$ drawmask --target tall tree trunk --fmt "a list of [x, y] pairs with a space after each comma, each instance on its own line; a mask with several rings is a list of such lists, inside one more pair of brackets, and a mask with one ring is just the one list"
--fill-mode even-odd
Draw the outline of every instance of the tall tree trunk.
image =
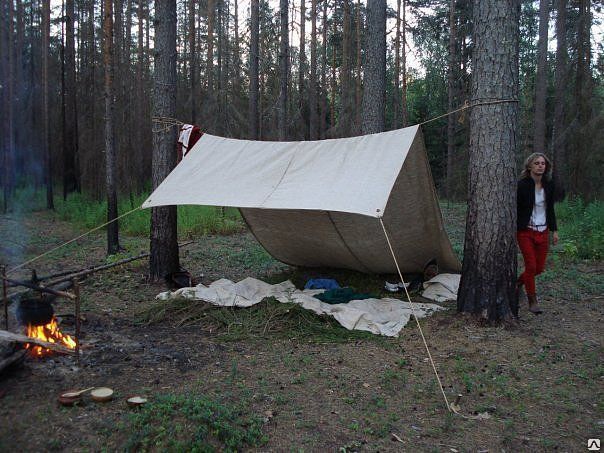
[[367, 7], [367, 26], [366, 43], [364, 85], [362, 127], [363, 134], [379, 133], [385, 130], [385, 86], [386, 58], [386, 0], [368, 0]]
[[289, 55], [288, 15], [288, 0], [280, 0], [280, 40], [279, 63], [279, 70], [280, 90], [278, 106], [278, 126], [279, 140], [283, 141], [287, 139], [287, 113], [288, 91]]
[[[516, 224], [516, 190], [515, 151], [517, 146], [518, 108], [517, 101], [499, 104], [474, 107], [471, 112], [470, 158], [469, 167], [469, 199], [466, 223], [463, 266], [457, 305], [459, 311], [471, 313], [490, 322], [498, 322], [510, 318], [515, 305], [516, 259], [517, 249], [515, 240]], [[472, 103], [485, 99], [518, 99], [519, 88], [518, 59], [520, 3], [506, 0], [474, 0], [473, 18], [475, 42], [473, 57], [472, 92]]]
[[[44, 159], [46, 194], [47, 209], [54, 209], [54, 203], [52, 179], [52, 160], [50, 154], [50, 127], [49, 82], [48, 75], [49, 71], [50, 31], [50, 0], [42, 0], [42, 12], [43, 58], [42, 67], [43, 73], [42, 77], [43, 93], [43, 99], [44, 147]], [[10, 117], [9, 115], [9, 131], [11, 130]], [[10, 155], [9, 153], [9, 165], [11, 164]], [[9, 14], [11, 10], [9, 6]]]
[[[113, 55], [114, 51], [113, 36], [113, 4], [112, 0], [104, 0], [103, 33], [104, 78], [105, 98], [105, 157], [107, 209], [107, 221], [111, 221], [117, 218], [118, 214], [117, 204], [116, 159], [114, 119], [113, 76], [114, 66]], [[114, 221], [107, 226], [107, 251], [108, 255], [114, 254], [118, 252], [119, 248], [118, 221]]]
[[[305, 30], [306, 14], [306, 0], [300, 0], [300, 29], [299, 62], [298, 97], [298, 106], [301, 118], [304, 119], [304, 113], [306, 110], [306, 105], [307, 101], [306, 96], [306, 90], [305, 77], [307, 69], [306, 54], [305, 46], [306, 40]], [[307, 139], [308, 133], [306, 122], [303, 120], [299, 123], [302, 130], [302, 137]]]
[[14, 193], [16, 175], [15, 174], [15, 91], [15, 61], [14, 38], [14, 6], [12, 0], [8, 2], [8, 25], [7, 29], [8, 35], [8, 65], [7, 90], [8, 94], [7, 98], [8, 104], [7, 119], [6, 117], [7, 125], [8, 138], [7, 155], [7, 164], [8, 172], [7, 185], [9, 196]]
[[192, 124], [197, 124], [197, 118], [196, 105], [197, 101], [196, 88], [197, 83], [196, 78], [197, 69], [196, 54], [196, 30], [195, 26], [196, 22], [195, 12], [195, 8], [197, 0], [189, 0], [188, 35], [190, 58], [190, 78], [189, 94], [191, 106], [191, 120]]
[[578, 4], [577, 39], [577, 62], [575, 84], [575, 105], [577, 128], [574, 133], [573, 159], [569, 166], [571, 171], [570, 180], [572, 192], [580, 194], [585, 198], [589, 198], [591, 194], [585, 189], [590, 186], [590, 182], [584, 176], [586, 158], [592, 148], [589, 124], [591, 117], [591, 108], [590, 104], [591, 96], [591, 50], [590, 39], [591, 17], [589, 0], [579, 0]]
[[214, 118], [215, 111], [214, 78], [214, 37], [216, 0], [208, 0], [207, 5], [207, 50], [206, 73], [206, 88], [208, 111], [208, 118], [209, 120], [208, 129], [214, 132], [214, 126], [216, 122]]
[[353, 49], [352, 34], [352, 21], [350, 0], [344, 0], [342, 3], [343, 8], [342, 47], [342, 59], [340, 77], [341, 82], [340, 91], [340, 113], [338, 123], [339, 136], [347, 137], [352, 135], [352, 130], [354, 119], [354, 88], [352, 82], [352, 53]]
[[402, 12], [403, 16], [402, 21], [402, 42], [401, 65], [402, 89], [401, 109], [402, 117], [402, 127], [406, 127], [408, 123], [407, 90], [407, 74], [406, 53], [407, 49], [406, 32], [406, 0], [402, 0]]
[[556, 182], [557, 198], [563, 198], [568, 182], [568, 171], [566, 150], [567, 136], [566, 114], [568, 67], [568, 56], [566, 32], [567, 0], [557, 0], [556, 37], [557, 42], [556, 59], [555, 86], [554, 119], [552, 138], [553, 164], [553, 175]]
[[310, 140], [316, 140], [319, 138], [318, 129], [318, 120], [317, 87], [317, 40], [316, 36], [317, 30], [317, 0], [311, 0], [311, 37], [310, 48], [311, 55], [309, 85], [309, 136]]
[[8, 110], [11, 104], [8, 97], [7, 83], [9, 79], [8, 63], [9, 57], [10, 47], [8, 43], [9, 38], [8, 13], [8, 4], [4, 3], [0, 3], [0, 107], [2, 115], [1, 127], [2, 133], [0, 136], [0, 150], [2, 153], [2, 162], [1, 173], [3, 197], [3, 212], [5, 215], [8, 209], [9, 189], [8, 182], [10, 171], [8, 163], [8, 120], [9, 114]]
[[[453, 111], [455, 107], [456, 91], [456, 81], [458, 77], [459, 69], [457, 50], [456, 46], [457, 38], [456, 12], [455, 10], [456, 0], [450, 0], [449, 28], [450, 32], [449, 37], [449, 46], [448, 89], [448, 108], [449, 112]], [[446, 172], [446, 196], [449, 201], [453, 196], [453, 183], [454, 177], [453, 172], [455, 148], [455, 131], [457, 116], [456, 114], [450, 114], [447, 118], [447, 149]]]
[[361, 5], [361, 1], [358, 0], [356, 8], [356, 78], [355, 101], [355, 130], [358, 135], [361, 128], [362, 96], [362, 84], [361, 61], [362, 63], [361, 53], [362, 37], [361, 32], [362, 26]]
[[535, 86], [535, 104], [534, 127], [533, 150], [537, 152], [545, 152], [546, 118], [546, 100], [548, 80], [547, 58], [549, 15], [549, 0], [540, 0], [539, 23], [539, 38], [537, 52], [537, 66]]
[[74, 20], [75, 16], [74, 5], [74, 0], [67, 0], [65, 4], [66, 8], [65, 13], [65, 28], [66, 30], [65, 45], [65, 142], [63, 145], [63, 197], [66, 198], [69, 193], [80, 190], [78, 164], [78, 138], [76, 84], [75, 55]]
[[[177, 57], [176, 44], [176, 0], [155, 0], [155, 60], [153, 106], [153, 117], [174, 117], [176, 113], [176, 61]], [[170, 273], [179, 271], [179, 261], [177, 237], [177, 210], [175, 206], [152, 208], [150, 240], [150, 278], [157, 281]], [[177, 132], [176, 125], [167, 129], [154, 133], [153, 141], [152, 188], [156, 189], [172, 170], [176, 163], [175, 148]]]
[[394, 81], [394, 96], [392, 97], [393, 109], [392, 128], [395, 129], [398, 127], [399, 119], [400, 101], [399, 97], [400, 67], [400, 52], [401, 30], [401, 19], [400, 15], [401, 11], [401, 0], [397, 0], [396, 23], [396, 30], [394, 52], [395, 56]]
[[319, 90], [321, 98], [320, 101], [320, 138], [324, 139], [326, 134], [327, 100], [326, 78], [327, 64], [327, 29], [328, 25], [327, 18], [327, 1], [323, 0], [323, 7], [322, 30], [322, 59], [321, 82], [321, 89]]
[[250, 34], [249, 73], [250, 80], [249, 97], [249, 138], [256, 141], [259, 137], [259, 105], [258, 101], [259, 91], [259, 0], [251, 0]]
[[233, 19], [234, 25], [233, 60], [234, 81], [233, 92], [236, 96], [240, 96], [242, 87], [241, 80], [241, 67], [240, 48], [239, 25], [238, 0], [234, 0], [234, 15]]

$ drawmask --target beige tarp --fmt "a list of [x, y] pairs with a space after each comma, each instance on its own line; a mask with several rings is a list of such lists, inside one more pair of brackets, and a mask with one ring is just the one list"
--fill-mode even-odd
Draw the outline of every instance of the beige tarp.
[[292, 142], [265, 142], [230, 139], [204, 134], [183, 160], [143, 204], [143, 208], [155, 206], [189, 204], [238, 207], [255, 237], [275, 258], [292, 265], [346, 268], [373, 273], [395, 273], [396, 269], [378, 219], [382, 217], [402, 272], [419, 272], [430, 259], [437, 259], [441, 270], [459, 271], [460, 266], [445, 232], [429, 167], [422, 135], [417, 126], [387, 132], [357, 137], [318, 141]]
[[200, 284], [195, 287], [177, 289], [174, 293], [169, 291], [158, 294], [156, 298], [162, 300], [166, 300], [182, 298], [196, 300], [202, 300], [218, 306], [239, 307], [249, 307], [260, 302], [265, 298], [272, 297], [283, 303], [295, 303], [320, 315], [327, 315], [332, 316], [343, 326], [349, 330], [360, 330], [387, 336], [397, 336], [400, 331], [409, 321], [413, 312], [420, 318], [431, 315], [435, 311], [444, 310], [439, 306], [434, 304], [412, 303], [393, 298], [355, 300], [340, 304], [328, 304], [314, 297], [325, 290], [297, 290], [289, 280], [276, 285], [272, 285], [256, 279], [249, 277], [236, 283], [226, 279], [220, 279], [207, 286]]

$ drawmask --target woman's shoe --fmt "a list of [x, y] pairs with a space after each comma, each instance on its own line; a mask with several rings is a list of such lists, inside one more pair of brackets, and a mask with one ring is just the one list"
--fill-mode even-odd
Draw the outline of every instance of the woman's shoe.
[[529, 311], [535, 314], [535, 315], [543, 313], [542, 309], [539, 307], [539, 303], [537, 298], [536, 295], [531, 295], [527, 294], [527, 296], [529, 307]]

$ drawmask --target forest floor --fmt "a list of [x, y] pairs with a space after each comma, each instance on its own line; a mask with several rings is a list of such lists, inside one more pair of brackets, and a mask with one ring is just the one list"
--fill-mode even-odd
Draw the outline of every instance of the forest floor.
[[[448, 412], [414, 322], [407, 325], [397, 339], [350, 332], [319, 316], [277, 312], [270, 300], [257, 309], [198, 308], [203, 304], [181, 306], [171, 311], [153, 298], [166, 286], [146, 283], [147, 261], [142, 260], [95, 274], [81, 283], [83, 324], [81, 364], [77, 366], [74, 357], [54, 355], [41, 359], [27, 358], [23, 364], [0, 376], [0, 451], [53, 451], [178, 450], [247, 450], [270, 451], [584, 451], [589, 438], [604, 438], [603, 352], [604, 264], [598, 261], [564, 261], [553, 254], [548, 271], [538, 280], [545, 313], [534, 317], [522, 306], [519, 324], [512, 328], [483, 327], [456, 312], [454, 304], [445, 304], [449, 309], [420, 321], [450, 402], [460, 393], [460, 416]], [[289, 278], [298, 286], [315, 271], [296, 270], [272, 260], [246, 231], [231, 235], [200, 237], [181, 251], [182, 264], [205, 284], [223, 277], [237, 281], [248, 276], [279, 282]], [[81, 233], [46, 211], [0, 216], [0, 261], [11, 267]], [[32, 265], [40, 275], [105, 263], [105, 233], [99, 233], [54, 253]], [[61, 391], [104, 385], [116, 390], [112, 402], [94, 403], [86, 395], [76, 407], [61, 407], [56, 400]], [[338, 281], [362, 291], [379, 291], [385, 278], [336, 272]], [[444, 213], [455, 243], [461, 244], [463, 212], [454, 208]], [[123, 237], [124, 257], [148, 248], [145, 238]], [[137, 394], [150, 399], [146, 406], [135, 410], [125, 404], [125, 396]], [[60, 314], [74, 312], [71, 302], [58, 301], [54, 310]], [[73, 333], [73, 318], [62, 316], [62, 329]], [[11, 330], [19, 330], [11, 317]]]

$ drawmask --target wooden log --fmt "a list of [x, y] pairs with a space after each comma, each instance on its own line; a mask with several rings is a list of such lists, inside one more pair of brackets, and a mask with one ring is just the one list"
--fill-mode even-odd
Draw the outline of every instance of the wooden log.
[[12, 341], [22, 343], [28, 343], [35, 344], [54, 351], [72, 355], [75, 354], [75, 351], [64, 346], [56, 343], [51, 343], [41, 340], [29, 337], [25, 335], [11, 332], [4, 330], [0, 330], [0, 341]]
[[27, 288], [32, 289], [39, 292], [48, 293], [59, 297], [63, 297], [73, 299], [76, 297], [72, 294], [67, 292], [54, 290], [54, 289], [37, 285], [30, 282], [24, 281], [20, 281], [3, 277], [4, 280], [9, 283], [13, 286], [23, 286]]
[[23, 349], [15, 352], [9, 356], [1, 360], [0, 361], [0, 373], [5, 369], [17, 362], [23, 360], [25, 356], [27, 351]]

